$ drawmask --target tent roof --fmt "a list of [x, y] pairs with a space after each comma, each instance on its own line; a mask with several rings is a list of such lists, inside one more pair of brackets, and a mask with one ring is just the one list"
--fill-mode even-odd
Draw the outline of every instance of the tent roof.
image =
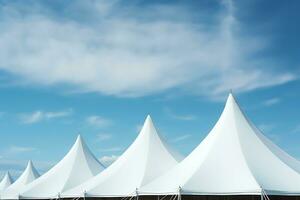
[[248, 120], [240, 109], [231, 93], [227, 100], [226, 105], [220, 118], [208, 135], [193, 152], [174, 168], [162, 176], [140, 189], [142, 194], [171, 194], [178, 193], [179, 187], [182, 194], [220, 194], [224, 195], [247, 194], [260, 194], [264, 190], [270, 194], [300, 194], [300, 165], [298, 161], [291, 157], [270, 141]]
[[19, 193], [22, 198], [38, 199], [51, 198], [55, 198], [59, 196], [63, 192], [82, 183], [88, 179], [94, 176], [100, 172], [104, 169], [103, 165], [98, 161], [88, 148], [80, 136], [78, 136], [77, 140], [71, 149], [64, 158], [47, 172], [43, 175], [28, 185]]
[[83, 184], [68, 191], [62, 194], [62, 197], [73, 197], [85, 195], [89, 197], [112, 196], [121, 196], [134, 195], [137, 189], [153, 180], [155, 178], [169, 170], [181, 160], [181, 156], [180, 156], [170, 149], [157, 132], [149, 115], [147, 117], [140, 133], [136, 139], [131, 145], [114, 163], [101, 173]]
[[29, 161], [26, 168], [19, 178], [12, 184], [2, 192], [1, 197], [3, 199], [15, 199], [18, 197], [19, 193], [19, 191], [23, 189], [27, 184], [33, 181], [40, 176], [39, 175], [39, 174], [33, 165], [31, 161]]
[[3, 178], [1, 182], [0, 183], [0, 193], [2, 193], [2, 191], [3, 191], [9, 186], [13, 183], [13, 181], [9, 172], [6, 172], [6, 173]]

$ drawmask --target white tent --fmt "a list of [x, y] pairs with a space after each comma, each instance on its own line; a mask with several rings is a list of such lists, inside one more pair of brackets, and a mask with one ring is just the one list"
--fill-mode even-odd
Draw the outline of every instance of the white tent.
[[170, 149], [162, 139], [160, 135], [157, 132], [149, 115], [148, 116], [139, 135], [129, 148], [110, 166], [101, 173], [85, 183], [62, 194], [62, 197], [80, 197], [84, 196], [89, 197], [118, 197], [135, 195], [138, 189], [142, 186], [146, 184], [167, 171], [177, 164], [181, 157]]
[[64, 158], [47, 172], [31, 183], [26, 186], [20, 193], [20, 198], [38, 199], [55, 198], [59, 197], [61, 193], [65, 191], [82, 183], [100, 172], [104, 169], [102, 164], [98, 161], [90, 151], [79, 135], [77, 140], [71, 149]]
[[12, 184], [3, 191], [1, 195], [1, 199], [18, 199], [19, 195], [19, 193], [25, 186], [39, 177], [39, 174], [33, 165], [31, 161], [29, 161], [26, 168], [19, 178]]
[[0, 194], [8, 187], [12, 184], [13, 181], [9, 173], [10, 172], [7, 172], [0, 183]]
[[260, 193], [274, 195], [300, 195], [300, 163], [296, 160], [288, 155], [263, 136], [260, 131], [251, 124], [240, 109], [232, 94], [230, 94], [223, 112], [217, 123], [208, 135], [195, 150], [179, 164], [167, 173], [141, 188], [140, 193], [145, 195], [172, 194], [199, 195], [260, 195]]

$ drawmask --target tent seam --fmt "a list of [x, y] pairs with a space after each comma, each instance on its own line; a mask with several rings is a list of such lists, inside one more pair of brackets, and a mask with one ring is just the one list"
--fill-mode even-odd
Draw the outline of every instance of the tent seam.
[[[246, 166], [250, 172], [251, 174], [251, 175], [255, 181], [259, 188], [263, 188], [262, 187], [258, 181], [257, 178], [252, 171], [251, 166], [250, 168], [249, 163], [245, 155], [245, 153], [241, 144], [240, 140], [240, 136], [238, 132], [237, 124], [235, 118], [233, 118], [234, 124], [234, 128], [235, 128], [238, 140], [238, 143], [240, 147], [242, 156], [244, 161], [245, 161]], [[237, 102], [236, 102], [234, 98], [233, 97], [234, 103], [236, 103], [238, 107], [241, 111], [243, 116], [245, 116]], [[236, 115], [236, 111], [234, 109], [233, 111], [234, 115]]]

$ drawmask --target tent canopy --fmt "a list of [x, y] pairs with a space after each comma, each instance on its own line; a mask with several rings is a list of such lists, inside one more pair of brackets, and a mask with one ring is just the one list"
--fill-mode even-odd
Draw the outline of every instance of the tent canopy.
[[282, 195], [293, 195], [300, 194], [300, 165], [298, 161], [288, 155], [264, 136], [245, 116], [238, 105], [232, 94], [230, 94], [227, 100], [224, 110], [216, 124], [207, 136], [193, 152], [187, 157], [182, 162], [162, 176], [143, 187], [140, 191], [141, 194], [175, 194], [179, 192], [189, 195], [244, 195], [248, 194], [252, 195], [261, 194], [262, 190], [269, 194]]
[[8, 187], [13, 183], [13, 181], [9, 172], [6, 172], [6, 173], [3, 178], [1, 182], [0, 183], [0, 194]]
[[103, 165], [98, 161], [88, 148], [80, 136], [78, 136], [77, 140], [71, 149], [64, 158], [47, 172], [43, 175], [31, 183], [28, 184], [20, 193], [21, 198], [40, 199], [50, 198], [54, 198], [59, 197], [60, 193], [65, 191], [80, 184], [99, 173], [104, 169]]
[[1, 197], [3, 199], [18, 199], [19, 193], [27, 184], [33, 181], [39, 177], [39, 174], [33, 165], [31, 161], [29, 161], [26, 168], [19, 178], [12, 184], [2, 192]]
[[76, 197], [84, 195], [88, 197], [103, 197], [135, 195], [137, 189], [153, 180], [175, 166], [182, 158], [167, 145], [158, 133], [154, 126], [150, 116], [147, 117], [140, 133], [136, 139], [131, 145], [114, 163], [101, 173], [83, 184], [68, 191], [62, 194], [62, 197]]

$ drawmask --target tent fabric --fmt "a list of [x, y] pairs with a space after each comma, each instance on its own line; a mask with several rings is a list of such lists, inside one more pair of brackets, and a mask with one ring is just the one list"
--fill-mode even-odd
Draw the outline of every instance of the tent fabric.
[[73, 146], [64, 158], [47, 172], [31, 183], [28, 184], [20, 193], [20, 197], [24, 199], [41, 199], [58, 198], [62, 192], [63, 192], [82, 183], [87, 180], [99, 173], [104, 169], [103, 165], [98, 161], [88, 148], [80, 136], [78, 136], [77, 140]]
[[4, 176], [1, 182], [0, 183], [0, 196], [2, 192], [13, 183], [13, 181], [9, 172], [7, 172]]
[[32, 161], [29, 161], [25, 170], [24, 171], [16, 181], [3, 191], [1, 195], [1, 199], [18, 199], [19, 195], [19, 191], [20, 191], [28, 184], [36, 179], [40, 176], [39, 174], [33, 165]]
[[[145, 196], [139, 196], [139, 199], [146, 200], [162, 200], [160, 199], [167, 200], [267, 200], [267, 198], [262, 199], [261, 196], [257, 195], [225, 195], [227, 196], [221, 195], [181, 195], [180, 198], [176, 195], [170, 195], [166, 196], [164, 195], [160, 196], [154, 195], [152, 196], [149, 195]], [[300, 200], [300, 196], [282, 196], [278, 195], [272, 196], [274, 195], [270, 195], [268, 196], [269, 200]], [[103, 199], [101, 198], [101, 200], [121, 200], [123, 199]], [[89, 197], [89, 200], [100, 200], [100, 199], [90, 199]]]
[[299, 161], [295, 160], [265, 137], [244, 115], [231, 93], [228, 98], [224, 109], [219, 119], [216, 124], [207, 136], [191, 154], [171, 170], [140, 189], [140, 194], [144, 195], [163, 194], [176, 194], [180, 193], [184, 195], [260, 195], [263, 191], [270, 195], [300, 195], [300, 184]]
[[169, 147], [158, 133], [154, 126], [150, 116], [147, 116], [144, 124], [137, 138], [127, 150], [110, 166], [101, 173], [81, 185], [63, 193], [61, 197], [119, 197], [131, 195], [135, 195], [140, 187], [148, 183], [169, 170], [176, 165], [183, 158], [176, 152], [175, 152]]

